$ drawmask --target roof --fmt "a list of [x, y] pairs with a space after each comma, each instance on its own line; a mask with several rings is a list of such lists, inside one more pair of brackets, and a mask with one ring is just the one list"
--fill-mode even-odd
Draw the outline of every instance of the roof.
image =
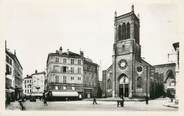
[[70, 51], [66, 52], [64, 52], [60, 54], [59, 51], [54, 53], [49, 53], [47, 58], [47, 62], [48, 62], [48, 58], [51, 56], [57, 56], [62, 57], [75, 58], [82, 58], [82, 56], [76, 53]]
[[134, 13], [134, 11], [132, 11], [127, 13], [126, 13], [122, 15], [118, 16], [115, 17], [115, 20], [118, 20], [126, 17], [133, 16], [134, 16], [137, 21], [139, 21], [139, 19]]
[[94, 65], [97, 65], [98, 67], [98, 64], [93, 62], [91, 59], [84, 57], [81, 55], [70, 51], [66, 52], [64, 52], [60, 54], [59, 51], [54, 53], [49, 53], [48, 55], [47, 62], [48, 64], [48, 60], [49, 56], [57, 56], [62, 57], [75, 58], [84, 58], [84, 62], [87, 63]]
[[154, 65], [154, 67], [161, 67], [172, 66], [176, 66], [176, 63], [168, 63], [164, 64]]
[[10, 56], [14, 61], [18, 63], [21, 68], [22, 70], [23, 68], [20, 63], [16, 55], [12, 53], [6, 49], [6, 54]]
[[61, 54], [58, 53], [60, 52], [53, 53], [49, 53], [48, 56], [56, 56], [69, 57], [77, 58], [81, 58], [81, 55], [78, 54], [70, 51], [68, 52], [64, 52]]
[[111, 69], [113, 65], [112, 64], [106, 69], [109, 70]]
[[98, 64], [93, 62], [92, 62], [91, 58], [89, 61], [89, 58], [85, 58], [84, 56], [84, 63], [86, 63], [98, 66]]
[[42, 72], [33, 73], [32, 75], [37, 75], [42, 74], [46, 74], [44, 71]]
[[153, 67], [153, 66], [141, 58], [141, 63], [143, 61], [145, 63], [152, 67]]
[[23, 79], [31, 79], [33, 77], [31, 76], [27, 76]]

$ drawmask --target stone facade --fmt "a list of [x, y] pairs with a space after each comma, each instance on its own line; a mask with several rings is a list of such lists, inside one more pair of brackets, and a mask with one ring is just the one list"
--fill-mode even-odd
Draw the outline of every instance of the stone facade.
[[23, 73], [23, 69], [16, 55], [16, 51], [13, 52], [15, 53], [13, 53], [5, 47], [6, 59], [6, 70], [5, 74], [6, 80], [5, 78], [6, 86], [6, 96], [8, 96], [11, 100], [15, 100], [20, 98], [21, 97], [23, 93], [22, 91], [23, 91], [22, 87], [23, 75], [22, 77]]
[[115, 16], [115, 38], [113, 52], [114, 50], [113, 59], [113, 93], [113, 97], [119, 97], [123, 96], [128, 97], [142, 97], [149, 96], [149, 85], [150, 73], [150, 69], [152, 69], [152, 66], [141, 58], [141, 46], [139, 42], [139, 18], [134, 14], [134, 10], [132, 6], [132, 11], [123, 15], [117, 16]]
[[[51, 53], [48, 55], [47, 62], [47, 88], [49, 91], [56, 92], [54, 91], [61, 92], [77, 92], [78, 94], [78, 96], [74, 96], [80, 98], [89, 97], [93, 96], [93, 94], [97, 84], [96, 83], [98, 79], [98, 65], [94, 63], [90, 60], [89, 59], [84, 57], [84, 55], [82, 51], [80, 51], [80, 54], [75, 53], [68, 50], [66, 51], [68, 52], [63, 52], [61, 47], [60, 49], [55, 52], [57, 53]], [[68, 96], [64, 96], [62, 97], [66, 97]]]
[[176, 73], [175, 72], [176, 68], [176, 64], [174, 63], [171, 63], [167, 64], [162, 64], [153, 66], [155, 67], [155, 78], [158, 77], [156, 78], [161, 78], [161, 80], [164, 86], [163, 91], [164, 89], [164, 93], [170, 96], [171, 94], [174, 95], [175, 93], [176, 77], [175, 79], [176, 75], [175, 77]]
[[25, 96], [30, 96], [32, 91], [32, 76], [27, 75], [24, 79], [23, 82], [23, 92]]
[[83, 67], [84, 66], [83, 70], [84, 72], [84, 80], [83, 78], [84, 82], [83, 80], [84, 86], [84, 97], [86, 98], [90, 98], [94, 96], [97, 96], [98, 86], [99, 86], [98, 83], [99, 79], [98, 81], [99, 77], [98, 79], [98, 65], [95, 63], [94, 63], [90, 60], [86, 58], [84, 58], [84, 63]]
[[103, 71], [103, 95], [106, 97], [122, 97], [122, 96], [131, 98], [134, 97], [152, 97], [156, 96], [155, 94], [161, 91], [162, 81], [160, 77], [155, 77], [155, 67], [151, 65], [143, 59], [142, 60], [141, 53], [141, 48], [139, 36], [139, 29], [140, 25], [139, 23], [139, 19], [134, 13], [134, 8], [132, 5], [132, 11], [128, 13], [119, 16], [118, 17], [116, 12], [115, 15], [114, 23], [115, 29], [115, 35], [113, 47], [113, 53], [112, 57], [113, 61], [111, 66], [106, 70]]
[[47, 73], [43, 72], [37, 72], [37, 69], [34, 74], [33, 72], [32, 76], [31, 74], [32, 79], [31, 94], [31, 96], [42, 97], [45, 87], [45, 74]]

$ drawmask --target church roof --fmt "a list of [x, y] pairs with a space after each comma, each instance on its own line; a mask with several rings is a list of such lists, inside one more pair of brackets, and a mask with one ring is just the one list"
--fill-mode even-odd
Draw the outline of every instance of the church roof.
[[139, 20], [139, 18], [135, 15], [134, 11], [133, 11], [126, 13], [122, 15], [118, 16], [115, 17], [115, 20], [118, 20], [123, 18], [133, 16], [138, 22]]
[[167, 64], [162, 64], [154, 65], [154, 67], [163, 67], [172, 66], [176, 66], [176, 63], [165, 63]]

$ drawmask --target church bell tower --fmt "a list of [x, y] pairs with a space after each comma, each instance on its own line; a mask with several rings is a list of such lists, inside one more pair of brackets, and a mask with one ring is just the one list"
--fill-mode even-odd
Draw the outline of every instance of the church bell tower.
[[116, 12], [115, 11], [114, 24], [115, 34], [113, 48], [113, 93], [113, 97], [122, 97], [120, 96], [128, 97], [132, 97], [134, 93], [134, 82], [133, 84], [134, 78], [135, 66], [135, 62], [140, 60], [141, 58], [141, 49], [139, 37], [139, 29], [140, 25], [139, 21], [139, 17], [137, 17], [134, 13], [134, 7], [132, 4], [132, 8], [131, 12], [119, 16], [118, 17]]

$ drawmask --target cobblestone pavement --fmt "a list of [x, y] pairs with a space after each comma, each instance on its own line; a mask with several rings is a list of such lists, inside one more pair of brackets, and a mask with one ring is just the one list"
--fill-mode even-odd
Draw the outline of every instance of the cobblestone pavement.
[[[93, 106], [92, 101], [56, 101], [48, 102], [48, 106], [44, 105], [42, 101], [38, 100], [35, 102], [33, 102], [27, 101], [23, 103], [26, 108], [26, 111], [37, 110], [43, 111], [44, 110], [49, 110], [66, 111], [176, 111], [179, 109], [177, 108], [168, 107], [164, 106], [164, 103], [169, 101], [167, 101], [162, 99], [159, 99], [155, 100], [150, 100], [148, 105], [147, 106], [143, 100], [143, 102], [137, 101], [132, 101], [126, 102], [124, 103], [124, 107], [117, 107], [117, 103], [114, 101], [97, 101], [98, 104]], [[10, 107], [12, 106], [9, 106], [8, 110], [12, 110], [14, 109]], [[19, 110], [17, 106], [16, 110]], [[14, 106], [16, 106], [15, 103]]]

